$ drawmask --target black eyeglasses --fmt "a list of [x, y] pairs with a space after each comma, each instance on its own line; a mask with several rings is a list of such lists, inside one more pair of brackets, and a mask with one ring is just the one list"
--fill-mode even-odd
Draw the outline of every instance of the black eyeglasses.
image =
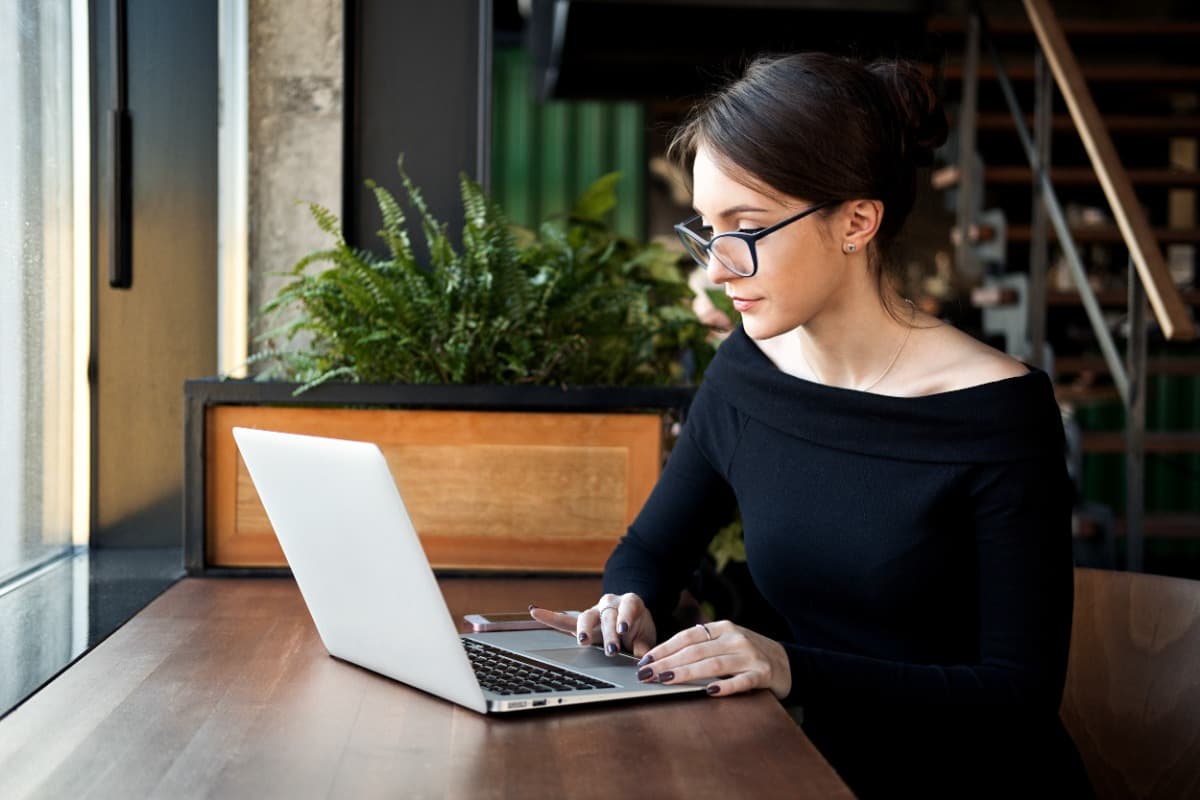
[[701, 219], [701, 215], [697, 215], [674, 227], [686, 250], [700, 266], [707, 268], [711, 254], [724, 267], [739, 277], [750, 277], [756, 274], [758, 267], [756, 242], [766, 236], [821, 209], [831, 205], [833, 200], [809, 208], [766, 228], [753, 232], [736, 231], [717, 235], [708, 241], [688, 226]]

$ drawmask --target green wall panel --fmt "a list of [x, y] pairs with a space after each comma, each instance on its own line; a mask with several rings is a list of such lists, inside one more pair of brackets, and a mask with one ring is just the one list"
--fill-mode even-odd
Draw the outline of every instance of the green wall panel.
[[642, 239], [645, 231], [645, 114], [641, 104], [582, 101], [538, 102], [533, 95], [530, 57], [523, 49], [505, 48], [494, 52], [493, 72], [492, 193], [513, 222], [529, 227], [567, 210], [582, 191], [599, 176], [612, 171], [622, 172], [612, 224], [624, 235]]
[[614, 132], [614, 161], [622, 172], [625, 197], [638, 198], [638, 202], [621, 203], [617, 206], [615, 224], [618, 230], [642, 237], [645, 232], [645, 214], [644, 210], [645, 186], [645, 117], [641, 106], [633, 104], [619, 104], [614, 110], [615, 119]]
[[567, 166], [573, 162], [573, 150], [571, 146], [572, 116], [567, 105], [561, 102], [542, 106], [540, 113], [541, 129], [544, 133], [537, 155], [539, 159], [539, 182], [538, 209], [522, 221], [526, 224], [531, 224], [536, 216], [539, 220], [568, 209], [575, 198], [573, 177], [567, 173]]
[[[1161, 511], [1200, 512], [1200, 454], [1149, 454], [1146, 459], [1146, 508], [1148, 512]], [[1182, 375], [1151, 375], [1148, 382], [1147, 409], [1147, 431], [1200, 431], [1200, 376]], [[1088, 500], [1109, 504], [1119, 513], [1123, 513], [1125, 505], [1124, 458], [1123, 454], [1091, 453], [1084, 456], [1084, 493]], [[1120, 403], [1107, 403], [1078, 409], [1077, 416], [1084, 431], [1115, 431], [1124, 429], [1124, 411]], [[1150, 357], [1196, 356], [1197, 348], [1172, 345]]]

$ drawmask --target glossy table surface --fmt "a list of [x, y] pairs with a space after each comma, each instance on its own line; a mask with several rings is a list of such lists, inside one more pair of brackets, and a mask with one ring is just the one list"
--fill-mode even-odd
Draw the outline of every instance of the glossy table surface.
[[184, 575], [181, 548], [86, 548], [62, 547], [0, 584], [0, 719], [87, 651], [100, 643]]
[[[486, 717], [327, 656], [292, 579], [190, 578], [178, 583], [0, 723], [0, 797], [605, 797], [850, 797], [851, 793], [774, 698], [765, 692], [720, 699], [703, 695]], [[442, 578], [441, 586], [455, 621], [468, 612], [521, 609], [533, 602], [546, 607], [573, 608], [589, 605], [599, 595], [596, 578]]]

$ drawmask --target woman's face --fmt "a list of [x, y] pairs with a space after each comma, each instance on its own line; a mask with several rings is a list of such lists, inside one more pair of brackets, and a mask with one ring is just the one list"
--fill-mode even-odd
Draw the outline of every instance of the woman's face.
[[[745, 330], [753, 339], [767, 339], [794, 329], [808, 321], [838, 288], [841, 279], [838, 267], [844, 266], [839, 245], [829, 233], [821, 213], [816, 213], [781, 228], [756, 242], [758, 270], [752, 277], [739, 277], [711, 258], [707, 268], [709, 278], [723, 287], [742, 317]], [[693, 175], [693, 198], [695, 210], [702, 216], [702, 224], [712, 229], [702, 233], [709, 237], [737, 230], [752, 231], [768, 227], [811, 206], [811, 202], [803, 199], [771, 196], [752, 188], [746, 178], [731, 176], [714, 160], [710, 151], [702, 146], [696, 154]]]

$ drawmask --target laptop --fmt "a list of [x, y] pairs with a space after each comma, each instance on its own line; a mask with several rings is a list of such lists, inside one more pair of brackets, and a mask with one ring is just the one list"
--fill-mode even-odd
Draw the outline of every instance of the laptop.
[[704, 691], [704, 682], [677, 685], [643, 684], [636, 679], [636, 659], [623, 654], [608, 658], [597, 646], [579, 646], [573, 636], [549, 629], [459, 635], [382, 452], [375, 444], [234, 427], [234, 437], [322, 641], [329, 654], [480, 713], [513, 712]]

